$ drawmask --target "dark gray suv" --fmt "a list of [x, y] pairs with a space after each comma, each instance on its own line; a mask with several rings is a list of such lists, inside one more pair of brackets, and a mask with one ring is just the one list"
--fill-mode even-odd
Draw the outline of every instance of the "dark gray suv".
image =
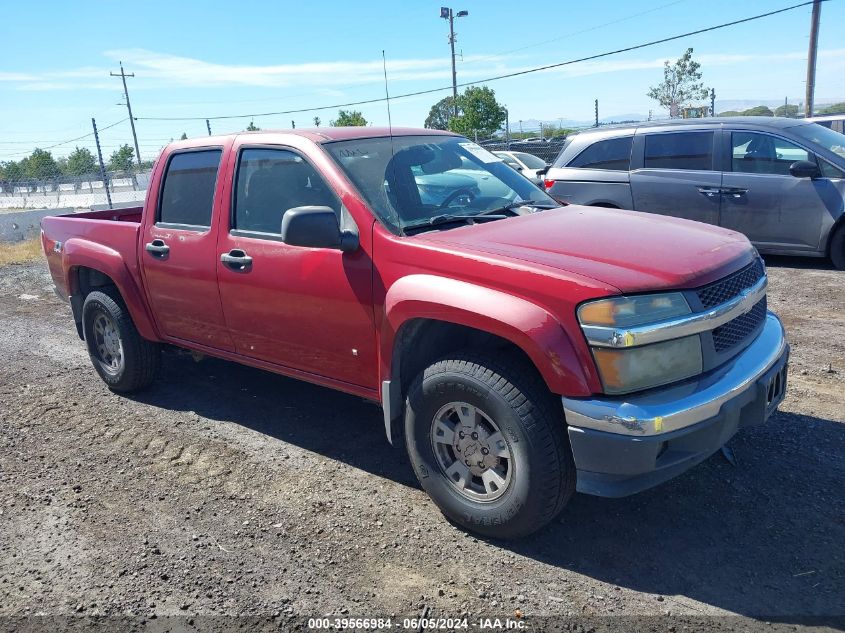
[[830, 256], [837, 268], [845, 268], [845, 135], [819, 125], [796, 119], [760, 117], [738, 117], [656, 122], [586, 131], [569, 138], [545, 178], [546, 188], [553, 197], [572, 204], [622, 208], [680, 217], [718, 225], [744, 233], [761, 252], [791, 255]]

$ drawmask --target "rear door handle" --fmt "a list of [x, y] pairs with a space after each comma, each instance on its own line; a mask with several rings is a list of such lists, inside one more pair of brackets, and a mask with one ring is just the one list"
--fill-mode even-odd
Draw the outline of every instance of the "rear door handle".
[[162, 239], [155, 239], [145, 245], [145, 250], [155, 257], [162, 258], [166, 257], [169, 254], [170, 248]]
[[252, 265], [252, 257], [248, 256], [246, 252], [240, 249], [233, 249], [227, 253], [222, 254], [220, 258], [222, 263], [229, 268], [235, 271], [242, 272], [249, 270]]
[[722, 190], [720, 188], [710, 187], [698, 187], [699, 192], [707, 197], [712, 198], [717, 196], [721, 194]]
[[721, 190], [723, 195], [736, 199], [744, 197], [747, 193], [748, 189], [744, 188], [725, 188]]

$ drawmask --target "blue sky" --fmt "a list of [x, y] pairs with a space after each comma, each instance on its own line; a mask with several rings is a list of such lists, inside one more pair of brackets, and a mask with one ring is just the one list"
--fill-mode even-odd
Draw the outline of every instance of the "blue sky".
[[[5, 53], [0, 64], [0, 160], [18, 159], [37, 146], [44, 147], [91, 132], [92, 115], [102, 128], [125, 117], [120, 80], [109, 76], [121, 60], [136, 77], [128, 81], [143, 157], [152, 158], [171, 137], [206, 135], [205, 121], [150, 121], [143, 117], [201, 117], [306, 108], [382, 97], [381, 50], [386, 50], [391, 95], [451, 85], [446, 21], [438, 18], [441, 2], [428, 0], [300, 3], [252, 0], [232, 1], [54, 2], [7, 3], [3, 11]], [[644, 95], [649, 86], [660, 81], [664, 59], [675, 59], [690, 45], [702, 65], [706, 84], [716, 88], [717, 104], [735, 100], [796, 102], [803, 100], [810, 8], [804, 7], [778, 16], [629, 53], [489, 84], [508, 108], [513, 127], [521, 120], [591, 120], [594, 99], [599, 99], [602, 118], [660, 109]], [[451, 5], [470, 14], [456, 21], [459, 81], [469, 81], [603, 52], [796, 4], [800, 0], [657, 0], [519, 4], [487, 0], [471, 0]], [[845, 0], [832, 0], [822, 5], [816, 101], [845, 101]], [[449, 91], [392, 101], [393, 125], [421, 126], [430, 106]], [[326, 126], [337, 110], [254, 118], [261, 128], [307, 127], [317, 115]], [[132, 138], [128, 121], [102, 132], [105, 155]], [[357, 107], [373, 125], [388, 123], [384, 103]], [[211, 121], [214, 133], [243, 129], [250, 119]], [[94, 147], [90, 138], [52, 148], [55, 156], [66, 155], [75, 145]]]

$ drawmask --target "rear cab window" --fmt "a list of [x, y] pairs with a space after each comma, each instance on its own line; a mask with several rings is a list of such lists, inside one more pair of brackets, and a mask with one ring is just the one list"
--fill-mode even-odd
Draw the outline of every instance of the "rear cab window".
[[644, 143], [643, 169], [657, 169], [707, 171], [713, 171], [713, 153], [714, 131], [693, 131], [689, 132], [677, 132], [644, 134]]
[[203, 231], [211, 227], [211, 222], [215, 190], [222, 151], [216, 148], [193, 151], [178, 152], [171, 155], [165, 171], [156, 218], [156, 224], [183, 229]]

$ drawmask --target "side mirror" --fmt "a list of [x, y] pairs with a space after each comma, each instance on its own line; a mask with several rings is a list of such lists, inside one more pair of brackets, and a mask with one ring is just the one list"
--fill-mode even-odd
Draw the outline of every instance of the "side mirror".
[[800, 160], [802, 161], [797, 161], [791, 164], [789, 171], [792, 176], [798, 178], [810, 178], [812, 179], [821, 177], [821, 173], [819, 168], [815, 162]]
[[284, 215], [281, 226], [281, 236], [284, 243], [295, 246], [338, 249], [346, 252], [355, 250], [358, 246], [358, 236], [350, 231], [341, 231], [335, 211], [325, 206], [303, 206], [289, 209]]

